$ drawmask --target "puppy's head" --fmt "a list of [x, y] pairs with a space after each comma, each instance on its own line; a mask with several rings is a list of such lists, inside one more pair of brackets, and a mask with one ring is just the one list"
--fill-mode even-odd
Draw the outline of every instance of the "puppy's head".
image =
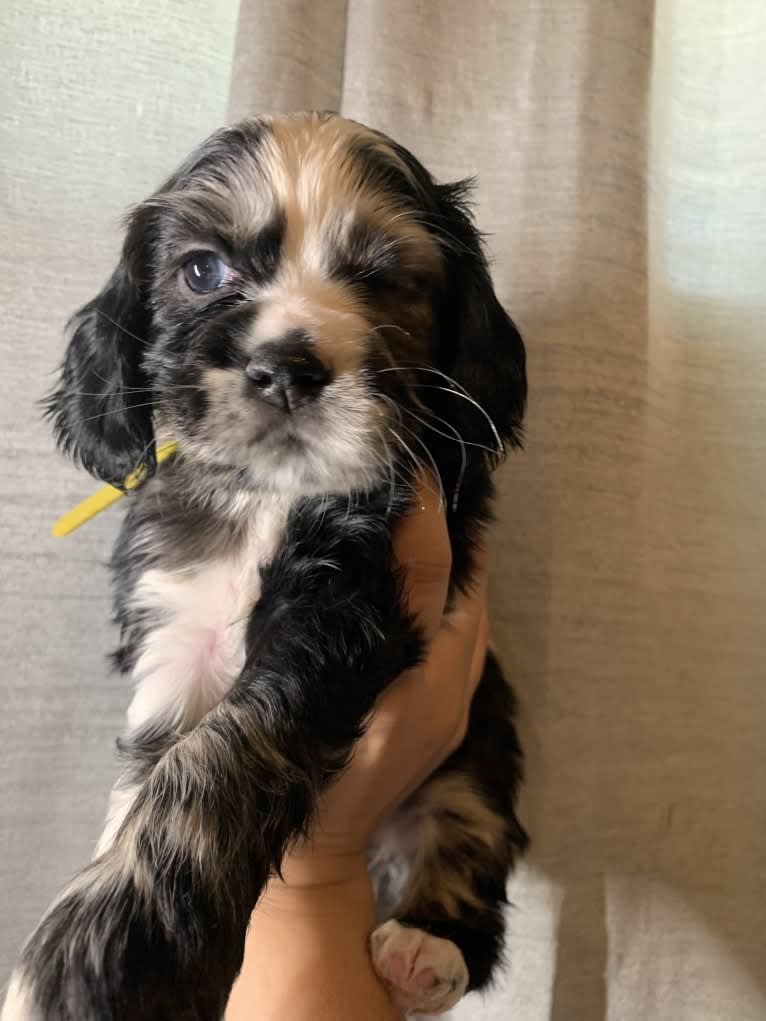
[[438, 185], [413, 156], [382, 135], [333, 115], [305, 115], [250, 121], [217, 133], [192, 155], [162, 187], [131, 214], [121, 260], [103, 291], [74, 316], [60, 381], [48, 404], [60, 442], [96, 476], [117, 484], [141, 462], [153, 468], [155, 429], [175, 437], [186, 457], [213, 473], [234, 472], [240, 485], [263, 485], [304, 494], [367, 488], [387, 479], [397, 459], [423, 459], [427, 435], [443, 435], [470, 455], [483, 449], [500, 452], [503, 441], [517, 442], [526, 394], [523, 344], [513, 324], [496, 300], [479, 236], [466, 209], [463, 185]]

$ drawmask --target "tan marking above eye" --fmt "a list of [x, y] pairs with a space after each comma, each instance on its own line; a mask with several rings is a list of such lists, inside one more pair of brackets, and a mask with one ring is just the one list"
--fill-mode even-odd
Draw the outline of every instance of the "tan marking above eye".
[[353, 144], [362, 140], [368, 148], [379, 149], [388, 159], [396, 159], [383, 141], [367, 129], [340, 118], [298, 117], [277, 117], [271, 123], [271, 133], [264, 141], [260, 154], [264, 181], [271, 190], [275, 206], [284, 210], [286, 221], [284, 258], [302, 260], [313, 269], [327, 271], [326, 262], [333, 248], [346, 248], [357, 230], [381, 238], [381, 248], [392, 245], [407, 271], [419, 267], [424, 274], [439, 274], [443, 263], [440, 245], [419, 220], [422, 211], [406, 207], [401, 196], [370, 179], [353, 151]]

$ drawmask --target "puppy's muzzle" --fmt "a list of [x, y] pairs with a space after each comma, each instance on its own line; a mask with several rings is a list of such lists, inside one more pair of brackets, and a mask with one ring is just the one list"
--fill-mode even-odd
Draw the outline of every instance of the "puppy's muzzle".
[[258, 347], [246, 368], [246, 373], [251, 385], [251, 391], [254, 397], [289, 414], [317, 398], [330, 379], [330, 371], [313, 349], [311, 337], [304, 330], [291, 330], [282, 339], [263, 343]]

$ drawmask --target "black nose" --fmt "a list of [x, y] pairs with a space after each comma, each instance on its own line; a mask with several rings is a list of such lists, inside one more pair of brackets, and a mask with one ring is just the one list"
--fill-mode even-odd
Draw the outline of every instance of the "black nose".
[[284, 411], [291, 412], [316, 397], [329, 380], [330, 372], [313, 350], [313, 346], [307, 334], [300, 330], [289, 332], [282, 340], [264, 343], [258, 347], [246, 369], [246, 373], [258, 398]]

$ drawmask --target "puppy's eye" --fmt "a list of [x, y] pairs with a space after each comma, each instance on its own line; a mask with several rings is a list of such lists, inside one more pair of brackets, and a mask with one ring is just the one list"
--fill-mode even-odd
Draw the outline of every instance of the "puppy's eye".
[[198, 253], [188, 260], [183, 266], [183, 276], [190, 289], [196, 293], [204, 294], [218, 289], [230, 280], [232, 271], [214, 252]]

